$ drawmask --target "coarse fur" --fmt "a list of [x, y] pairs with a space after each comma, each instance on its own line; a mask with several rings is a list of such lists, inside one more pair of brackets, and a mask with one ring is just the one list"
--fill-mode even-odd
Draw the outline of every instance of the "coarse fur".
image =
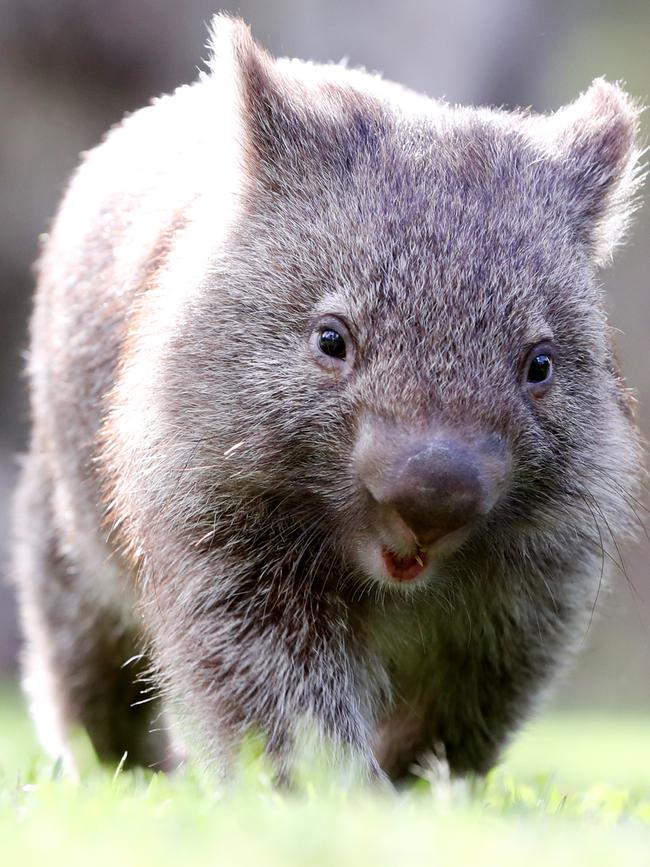
[[[71, 760], [67, 738], [71, 722], [84, 723], [101, 758], [162, 766], [170, 763], [169, 724], [191, 752], [226, 774], [245, 734], [259, 729], [282, 779], [290, 776], [298, 727], [306, 719], [333, 745], [353, 752], [371, 775], [401, 778], [422, 755], [442, 747], [454, 773], [484, 772], [583, 636], [617, 536], [633, 531], [641, 457], [629, 396], [615, 360], [596, 273], [623, 237], [639, 183], [638, 108], [619, 87], [598, 79], [576, 102], [550, 116], [448, 106], [360, 71], [269, 58], [241, 22], [220, 15], [215, 21], [209, 74], [127, 118], [85, 157], [64, 199], [40, 260], [29, 360], [33, 430], [15, 510], [15, 570], [26, 637], [25, 676], [39, 730], [52, 751]], [[381, 425], [394, 431], [469, 430], [497, 436], [508, 446], [508, 487], [461, 544], [434, 559], [425, 580], [399, 588], [381, 574], [377, 523], [359, 474], [359, 443], [379, 442]], [[308, 342], [316, 317], [333, 313], [348, 323], [356, 344], [354, 370], [339, 377], [315, 363]], [[551, 340], [557, 349], [556, 381], [544, 399], [533, 400], [522, 391], [522, 358], [539, 340]]]

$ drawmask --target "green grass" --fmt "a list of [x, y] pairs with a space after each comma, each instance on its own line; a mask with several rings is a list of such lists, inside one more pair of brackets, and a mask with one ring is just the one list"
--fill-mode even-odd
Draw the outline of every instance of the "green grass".
[[556, 714], [529, 727], [487, 781], [477, 784], [422, 780], [406, 791], [396, 793], [344, 787], [323, 767], [311, 768], [299, 794], [280, 794], [272, 789], [262, 766], [253, 762], [237, 785], [226, 794], [199, 782], [189, 771], [172, 778], [136, 772], [110, 772], [90, 764], [78, 785], [61, 777], [58, 768], [38, 752], [21, 704], [12, 690], [0, 691], [0, 864], [21, 867], [32, 864], [96, 867], [123, 865], [283, 865], [335, 865], [359, 867], [389, 865], [550, 865], [650, 865], [650, 718]]

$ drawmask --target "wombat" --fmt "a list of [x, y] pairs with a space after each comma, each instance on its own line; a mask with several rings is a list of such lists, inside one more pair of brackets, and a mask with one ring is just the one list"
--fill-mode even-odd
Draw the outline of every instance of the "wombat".
[[85, 157], [66, 194], [40, 260], [29, 360], [33, 430], [16, 504], [15, 568], [26, 640], [25, 679], [37, 725], [48, 748], [72, 762], [67, 740], [70, 723], [82, 723], [101, 759], [161, 767], [173, 763], [173, 745], [227, 776], [248, 732], [260, 732], [279, 778], [292, 778], [298, 732], [306, 724], [341, 755], [353, 754], [372, 778], [402, 779], [424, 755], [444, 753], [453, 774], [485, 772], [585, 634], [616, 536], [634, 531], [641, 457], [629, 394], [617, 364], [596, 275], [623, 236], [639, 185], [638, 106], [617, 86], [598, 79], [576, 102], [550, 115], [445, 105], [359, 70], [269, 57], [238, 19], [216, 18], [208, 74], [128, 117]]

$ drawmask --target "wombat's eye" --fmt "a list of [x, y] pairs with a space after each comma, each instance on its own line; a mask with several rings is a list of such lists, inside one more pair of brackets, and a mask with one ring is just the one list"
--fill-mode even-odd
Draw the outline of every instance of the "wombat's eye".
[[553, 354], [551, 347], [547, 344], [539, 344], [528, 354], [525, 370], [525, 385], [527, 390], [532, 396], [539, 397], [543, 396], [548, 390], [553, 380], [554, 369]]
[[318, 319], [313, 325], [309, 343], [312, 354], [316, 362], [322, 367], [340, 376], [348, 373], [352, 368], [354, 357], [354, 341], [346, 324], [339, 318], [332, 315], [327, 315]]
[[320, 350], [326, 355], [335, 358], [344, 359], [346, 355], [346, 346], [344, 338], [336, 331], [330, 328], [326, 328], [320, 331], [319, 344]]
[[529, 366], [527, 378], [528, 382], [534, 383], [538, 384], [545, 381], [550, 377], [552, 369], [552, 362], [549, 355], [543, 353], [536, 356], [531, 361]]

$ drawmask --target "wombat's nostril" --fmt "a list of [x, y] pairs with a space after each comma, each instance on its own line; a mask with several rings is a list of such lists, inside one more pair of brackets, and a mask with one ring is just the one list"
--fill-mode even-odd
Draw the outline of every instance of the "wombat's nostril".
[[[495, 449], [488, 437], [467, 441], [460, 438], [435, 436], [429, 439], [401, 439], [398, 445], [394, 439], [388, 449], [392, 454], [383, 453], [382, 460], [371, 459], [364, 462], [365, 471], [362, 476], [373, 497], [384, 509], [397, 514], [422, 546], [433, 545], [444, 536], [467, 527], [481, 515], [488, 511], [497, 498], [501, 482], [505, 475], [507, 459], [503, 449]], [[375, 447], [383, 451], [380, 444], [375, 443]]]

